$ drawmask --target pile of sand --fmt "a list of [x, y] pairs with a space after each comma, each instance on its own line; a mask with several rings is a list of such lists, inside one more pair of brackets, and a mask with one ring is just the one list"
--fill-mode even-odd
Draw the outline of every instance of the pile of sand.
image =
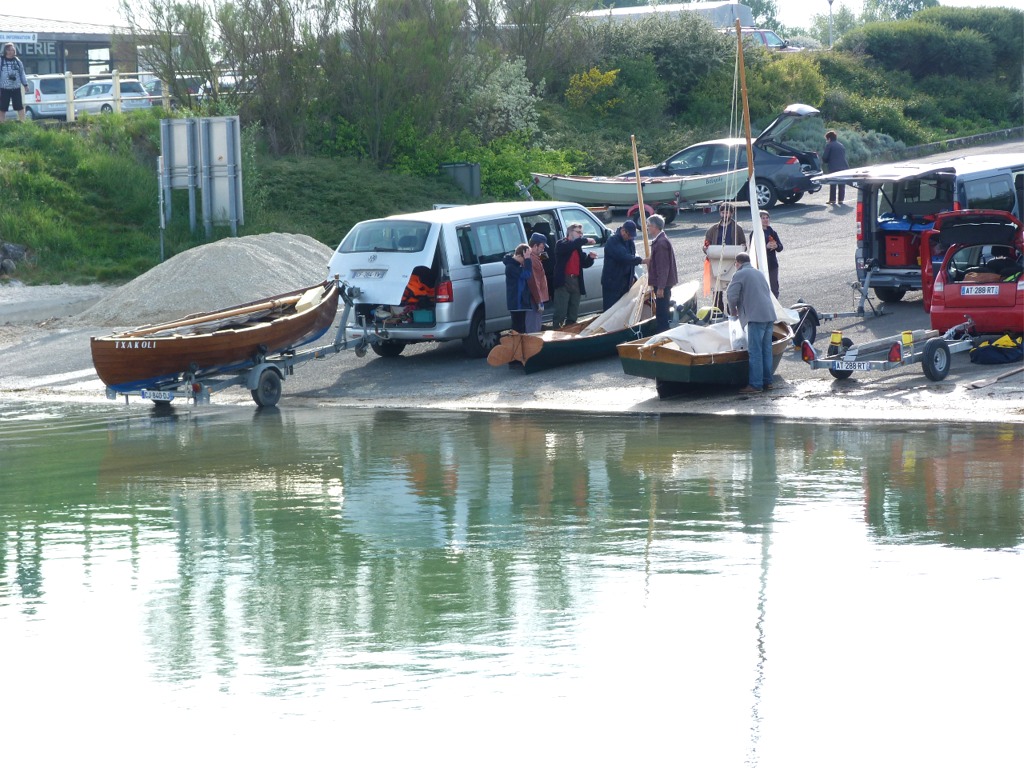
[[130, 327], [172, 320], [194, 313], [212, 311], [286, 292], [317, 283], [327, 278], [327, 264], [333, 249], [305, 235], [273, 233], [239, 238], [228, 238], [194, 248], [176, 255], [111, 293], [74, 318], [82, 325], [108, 327]]

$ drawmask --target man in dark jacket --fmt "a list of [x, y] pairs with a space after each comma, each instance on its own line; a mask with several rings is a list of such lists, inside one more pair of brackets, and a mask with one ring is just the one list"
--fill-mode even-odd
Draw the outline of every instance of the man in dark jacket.
[[532, 274], [533, 263], [529, 253], [529, 245], [521, 244], [516, 249], [512, 256], [508, 256], [503, 260], [505, 268], [507, 306], [512, 319], [512, 330], [521, 333], [526, 333], [526, 313], [533, 308], [533, 304], [528, 284]]
[[[827, 172], [831, 173], [849, 169], [845, 146], [839, 142], [835, 131], [831, 130], [825, 133], [826, 144], [821, 158]], [[829, 204], [843, 205], [845, 198], [845, 184], [829, 184]]]
[[647, 218], [648, 232], [650, 239], [650, 258], [646, 261], [648, 268], [648, 286], [654, 290], [655, 299], [656, 321], [655, 333], [659, 333], [668, 330], [670, 326], [670, 300], [671, 290], [678, 282], [674, 250], [668, 237], [664, 233], [665, 222], [661, 215], [655, 214]]
[[604, 248], [604, 261], [601, 281], [603, 294], [603, 309], [607, 310], [612, 306], [627, 292], [634, 281], [634, 268], [642, 262], [641, 258], [636, 256], [635, 237], [638, 229], [632, 220], [627, 220], [607, 241]]
[[556, 243], [552, 285], [554, 296], [554, 307], [553, 326], [557, 329], [568, 323], [576, 323], [581, 297], [586, 294], [582, 270], [593, 265], [594, 261], [593, 256], [583, 251], [583, 245], [592, 245], [596, 243], [595, 238], [583, 237], [583, 224], [569, 224], [566, 237]]

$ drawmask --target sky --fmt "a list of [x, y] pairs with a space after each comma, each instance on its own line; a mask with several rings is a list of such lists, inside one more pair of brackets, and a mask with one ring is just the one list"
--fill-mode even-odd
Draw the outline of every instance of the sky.
[[[113, 25], [120, 23], [117, 0], [87, 0], [35, 0], [28, 4], [22, 4], [15, 15], [20, 15], [64, 21], [74, 21]], [[780, 22], [788, 26], [797, 27], [806, 26], [810, 17], [815, 14], [827, 15], [829, 9], [828, 0], [776, 0]], [[977, 7], [1014, 7], [1019, 0], [941, 0], [942, 6]], [[856, 14], [860, 14], [862, 0], [834, 0], [833, 13], [844, 4]], [[670, 2], [680, 0], [664, 0]]]

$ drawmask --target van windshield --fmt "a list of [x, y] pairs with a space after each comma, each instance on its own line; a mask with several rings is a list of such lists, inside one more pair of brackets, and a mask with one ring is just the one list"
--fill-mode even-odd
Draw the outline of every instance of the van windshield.
[[372, 251], [419, 252], [423, 250], [432, 225], [425, 222], [402, 220], [377, 220], [358, 223], [346, 236], [337, 250], [341, 253], [350, 253]]

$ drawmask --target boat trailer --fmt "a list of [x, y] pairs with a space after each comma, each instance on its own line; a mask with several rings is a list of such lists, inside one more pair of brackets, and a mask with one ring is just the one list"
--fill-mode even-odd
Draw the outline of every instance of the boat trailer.
[[168, 408], [175, 399], [190, 401], [195, 405], [209, 404], [211, 395], [233, 386], [241, 386], [250, 390], [254, 402], [260, 407], [276, 407], [281, 395], [283, 380], [294, 373], [295, 367], [312, 360], [320, 360], [345, 350], [353, 350], [357, 357], [364, 357], [370, 345], [386, 339], [386, 331], [380, 333], [363, 325], [361, 334], [352, 334], [346, 326], [354, 305], [354, 300], [359, 294], [358, 289], [339, 281], [339, 293], [345, 304], [333, 343], [299, 351], [290, 349], [275, 355], [258, 354], [248, 363], [236, 368], [206, 373], [194, 370], [182, 372], [174, 379], [156, 387], [125, 391], [106, 388], [106, 399], [116, 400], [123, 395], [127, 403], [130, 395], [151, 401], [157, 408]]
[[889, 370], [919, 362], [925, 375], [932, 381], [941, 381], [949, 374], [952, 354], [969, 350], [975, 342], [971, 334], [974, 328], [973, 320], [968, 316], [965, 322], [951, 328], [943, 334], [934, 329], [904, 331], [900, 334], [857, 345], [843, 336], [841, 331], [832, 332], [826, 355], [820, 358], [809, 341], [804, 340], [800, 346], [802, 359], [813, 369], [826, 368], [833, 377], [840, 380], [848, 378], [856, 371]]

